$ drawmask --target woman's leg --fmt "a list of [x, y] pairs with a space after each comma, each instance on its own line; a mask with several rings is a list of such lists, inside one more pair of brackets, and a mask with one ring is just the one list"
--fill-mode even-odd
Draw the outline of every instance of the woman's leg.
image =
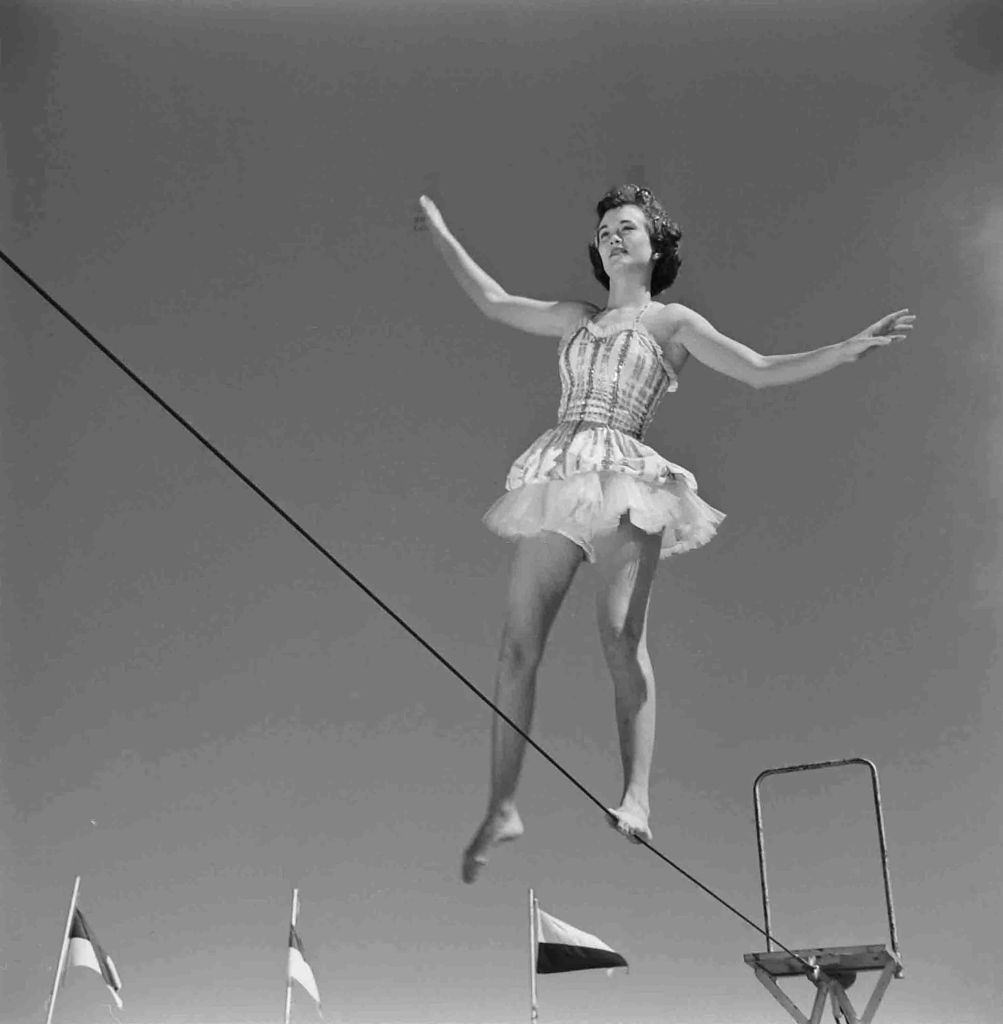
[[[561, 534], [546, 532], [518, 540], [509, 586], [506, 621], [503, 631], [496, 678], [495, 703], [515, 723], [526, 732], [530, 731], [535, 700], [536, 673], [552, 623], [583, 556], [583, 549]], [[516, 838], [522, 834], [523, 827], [513, 801], [525, 751], [526, 741], [496, 714], [492, 726], [491, 786], [487, 810], [484, 820], [463, 855], [463, 880], [471, 883], [487, 860], [486, 851], [494, 844]]]
[[598, 627], [605, 658], [614, 683], [616, 716], [623, 771], [623, 793], [619, 807], [609, 809], [614, 823], [621, 833], [650, 840], [649, 818], [649, 781], [654, 742], [656, 707], [654, 677], [646, 645], [646, 624], [650, 594], [659, 558], [661, 535], [646, 533], [625, 520], [616, 533], [597, 545], [597, 567], [601, 580], [597, 600]]

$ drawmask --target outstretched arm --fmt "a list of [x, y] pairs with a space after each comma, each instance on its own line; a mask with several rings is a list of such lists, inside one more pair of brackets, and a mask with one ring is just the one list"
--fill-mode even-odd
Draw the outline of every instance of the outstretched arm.
[[461, 287], [487, 317], [532, 334], [551, 336], [561, 336], [590, 309], [582, 302], [545, 301], [510, 295], [472, 259], [449, 230], [440, 212], [432, 200], [423, 195], [419, 200], [424, 222], [430, 230], [434, 243]]
[[672, 338], [679, 342], [699, 361], [719, 372], [757, 388], [795, 383], [817, 376], [846, 363], [854, 361], [874, 348], [904, 339], [914, 326], [915, 317], [906, 308], [887, 315], [847, 340], [813, 350], [781, 355], [764, 355], [720, 333], [704, 318], [686, 307], [675, 305], [670, 308], [674, 327]]

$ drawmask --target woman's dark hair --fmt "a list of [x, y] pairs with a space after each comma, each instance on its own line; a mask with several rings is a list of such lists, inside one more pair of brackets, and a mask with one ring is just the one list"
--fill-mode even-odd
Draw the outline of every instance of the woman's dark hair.
[[[664, 208], [648, 189], [632, 184], [624, 184], [609, 190], [596, 205], [597, 220], [601, 220], [609, 210], [628, 205], [636, 205], [644, 212], [653, 251], [657, 256], [652, 275], [651, 294], [655, 295], [667, 288], [674, 282], [682, 262], [679, 253], [679, 244], [682, 232], [678, 225], [670, 219]], [[594, 236], [589, 245], [589, 257], [596, 278], [605, 289], [609, 289], [609, 278], [602, 264]]]

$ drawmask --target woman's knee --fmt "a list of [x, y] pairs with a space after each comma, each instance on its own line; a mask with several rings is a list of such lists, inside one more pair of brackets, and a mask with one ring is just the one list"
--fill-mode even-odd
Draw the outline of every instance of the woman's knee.
[[543, 648], [542, 639], [531, 630], [519, 628], [508, 623], [503, 630], [500, 647], [499, 660], [512, 674], [519, 674], [535, 670], [542, 658]]

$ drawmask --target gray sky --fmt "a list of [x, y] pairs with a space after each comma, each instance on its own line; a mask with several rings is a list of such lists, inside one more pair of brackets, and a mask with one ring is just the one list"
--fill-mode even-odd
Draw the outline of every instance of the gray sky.
[[[753, 391], [692, 364], [659, 412], [650, 443], [697, 474], [704, 497], [730, 515], [712, 546], [665, 563], [655, 589], [650, 639], [661, 705], [652, 802], [656, 845], [752, 917], [760, 910], [750, 786], [764, 767], [854, 755], [872, 758], [881, 771], [905, 978], [892, 984], [878, 1019], [893, 1024], [987, 1024], [996, 1017], [1001, 825], [999, 451], [1003, 251], [1003, 25], [989, 2], [598, 2], [280, 3], [20, 0], [2, 13], [2, 247], [482, 687], [490, 689], [510, 549], [480, 525], [513, 457], [553, 421], [558, 391], [553, 344], [483, 321], [411, 222], [415, 195], [430, 183], [450, 225], [484, 267], [515, 293], [603, 301], [584, 256], [596, 197], [638, 165], [684, 229], [684, 268], [672, 294], [759, 351], [780, 353], [835, 342], [902, 305], [920, 315], [913, 340], [797, 388]], [[543, 1024], [768, 1024], [784, 1018], [741, 961], [764, 940], [642, 849], [625, 844], [567, 782], [531, 753], [521, 789], [526, 839], [498, 853], [475, 888], [458, 882], [459, 855], [484, 809], [489, 712], [4, 267], [0, 274], [3, 402], [2, 801], [3, 1021], [38, 1024], [42, 1016], [74, 874], [83, 874], [81, 906], [124, 977], [125, 1010], [116, 1015], [96, 975], [72, 970], [56, 1007], [56, 1024], [265, 1024], [282, 1014], [289, 886], [302, 888], [300, 931], [332, 1023], [494, 1024], [527, 1014], [526, 886], [534, 885], [545, 909], [622, 950], [632, 970], [541, 979]], [[777, 935], [790, 946], [886, 940], [866, 774], [850, 770], [771, 783], [765, 812]], [[611, 696], [592, 622], [591, 578], [583, 571], [558, 622], [542, 672], [536, 737], [605, 800], [619, 793]], [[294, 1020], [315, 1020], [308, 997], [297, 993]]]

